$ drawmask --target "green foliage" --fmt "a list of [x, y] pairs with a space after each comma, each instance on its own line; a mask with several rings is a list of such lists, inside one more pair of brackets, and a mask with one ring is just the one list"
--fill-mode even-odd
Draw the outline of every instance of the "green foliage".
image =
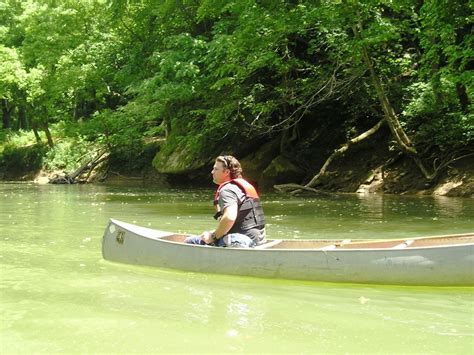
[[143, 129], [145, 122], [141, 121], [141, 117], [128, 112], [125, 110], [118, 110], [114, 111], [110, 110], [106, 110], [99, 113], [95, 114], [91, 119], [83, 123], [79, 130], [89, 141], [94, 141], [102, 144], [112, 150], [117, 147], [133, 147], [133, 146], [141, 143]]
[[[75, 138], [65, 135], [64, 125], [60, 124], [52, 127], [52, 132], [57, 139], [57, 143], [54, 148], [49, 149], [43, 144], [34, 143], [36, 140], [32, 131], [22, 131], [14, 132], [2, 130], [2, 140], [3, 156], [0, 165], [4, 167], [6, 171], [16, 174], [26, 173], [39, 170], [42, 168], [49, 170], [62, 170], [70, 172], [77, 168], [79, 164], [96, 151], [97, 145], [87, 141], [81, 137]], [[39, 137], [44, 141], [46, 140], [44, 133], [42, 132]]]
[[155, 126], [147, 113], [146, 106], [131, 104], [116, 111], [106, 110], [93, 116], [91, 119], [83, 123], [77, 127], [77, 132], [83, 136], [84, 145], [87, 151], [87, 146], [102, 147], [107, 149], [110, 154], [110, 162], [117, 170], [124, 171], [135, 171], [151, 165], [152, 156], [150, 156], [150, 152], [156, 153], [158, 148], [154, 141], [155, 136], [161, 134], [163, 128]]
[[[430, 144], [440, 151], [458, 150], [472, 143], [472, 63], [474, 40], [470, 28], [472, 4], [466, 0], [449, 2], [436, 0], [421, 3], [413, 0], [322, 1], [190, 0], [143, 1], [61, 0], [55, 1], [33, 0], [28, 1], [10, 0], [0, 4], [0, 97], [5, 107], [11, 108], [12, 120], [19, 120], [22, 111], [30, 126], [41, 130], [52, 124], [57, 146], [49, 152], [45, 161], [48, 168], [69, 168], [93, 145], [106, 147], [117, 162], [134, 162], [147, 156], [147, 142], [162, 141], [160, 155], [167, 157], [177, 150], [186, 151], [190, 160], [206, 158], [222, 151], [245, 149], [247, 141], [272, 139], [281, 132], [299, 128], [303, 156], [309, 155], [312, 145], [317, 152], [324, 150], [325, 141], [318, 138], [318, 133], [330, 129], [336, 137], [350, 137], [378, 121], [383, 115], [375, 90], [362, 55], [362, 48], [366, 48], [389, 99], [414, 142], [422, 146]], [[35, 137], [29, 136], [29, 143], [35, 142]]]
[[97, 144], [87, 141], [82, 136], [75, 139], [69, 138], [66, 140], [57, 141], [54, 147], [46, 152], [44, 159], [43, 167], [50, 171], [59, 170], [71, 173], [87, 161], [92, 159], [94, 154], [99, 148]]
[[[35, 139], [33, 131], [27, 131], [21, 130], [16, 132], [14, 131], [2, 130], [4, 137], [6, 145], [7, 143], [11, 147], [24, 147], [34, 145]], [[44, 134], [41, 134], [41, 137], [44, 138]]]
[[3, 150], [0, 154], [0, 170], [7, 176], [13, 176], [13, 177], [41, 170], [44, 153], [46, 149], [43, 145], [37, 144], [25, 146], [18, 146], [15, 144], [10, 142], [3, 146]]
[[0, 130], [0, 144], [2, 144], [6, 141], [8, 132], [7, 130], [2, 130], [4, 129]]
[[408, 126], [409, 130], [416, 131], [416, 137], [418, 144], [425, 146], [437, 146], [441, 151], [448, 152], [454, 149], [460, 149], [474, 143], [474, 116], [469, 113], [465, 114], [460, 111], [457, 98], [454, 94], [456, 90], [448, 83], [444, 82], [446, 96], [445, 101], [446, 105], [453, 107], [451, 110], [440, 111], [437, 106], [434, 92], [432, 86], [428, 83], [418, 82], [410, 86], [407, 90], [408, 104], [402, 114]]
[[21, 61], [18, 52], [15, 48], [9, 48], [0, 44], [0, 63], [2, 63], [0, 67], [0, 98], [5, 99], [12, 100], [17, 94], [26, 84], [26, 80], [27, 74]]

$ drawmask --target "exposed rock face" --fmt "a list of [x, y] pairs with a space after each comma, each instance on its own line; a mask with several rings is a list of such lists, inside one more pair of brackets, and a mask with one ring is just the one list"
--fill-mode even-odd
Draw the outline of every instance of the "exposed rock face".
[[[436, 182], [430, 182], [425, 180], [410, 158], [400, 155], [398, 159], [386, 166], [386, 152], [376, 150], [369, 146], [368, 148], [351, 150], [333, 162], [324, 176], [320, 179], [317, 188], [324, 191], [345, 192], [355, 192], [363, 194], [378, 193], [413, 194], [472, 197], [474, 189], [474, 180], [472, 168], [474, 164], [470, 159], [460, 162], [446, 171]], [[271, 190], [273, 185], [289, 183], [300, 183], [311, 178], [311, 174], [315, 174], [320, 167], [315, 166], [313, 171], [305, 171], [290, 159], [281, 155], [279, 141], [270, 141], [252, 153], [244, 157], [238, 157], [242, 165], [245, 177], [260, 189]], [[159, 154], [155, 157], [154, 164], [159, 174], [170, 176], [167, 180], [173, 185], [188, 184], [195, 180], [196, 184], [210, 182], [209, 173], [213, 159], [205, 161], [189, 154], [185, 151], [177, 150], [166, 156]]]
[[264, 184], [263, 172], [269, 165], [272, 161], [279, 153], [279, 142], [275, 141], [271, 141], [261, 146], [258, 150], [251, 154], [238, 160], [240, 160], [245, 178], [254, 183], [260, 187]]
[[455, 181], [457, 182], [452, 181], [448, 181], [448, 182], [440, 184], [435, 188], [433, 193], [434, 195], [443, 196], [447, 195], [450, 191], [462, 185], [464, 183], [461, 181]]
[[274, 185], [294, 181], [300, 181], [304, 176], [304, 172], [300, 168], [295, 165], [288, 159], [280, 155], [271, 161], [271, 162], [263, 172], [262, 175], [263, 178], [262, 183], [262, 187], [266, 188], [270, 188]]
[[196, 154], [189, 152], [186, 147], [182, 149], [176, 149], [171, 152], [165, 152], [161, 150], [157, 153], [152, 163], [154, 168], [160, 173], [169, 174], [186, 174], [190, 172], [194, 171], [205, 166], [207, 162], [206, 159], [203, 159], [196, 156]]
[[382, 192], [383, 186], [384, 185], [383, 172], [382, 167], [380, 167], [373, 171], [373, 172], [366, 181], [363, 182], [359, 187], [356, 192], [359, 193], [364, 194], [368, 194], [373, 193]]
[[[352, 149], [332, 162], [324, 175], [318, 181], [316, 188], [323, 191], [343, 192], [367, 194], [374, 193], [413, 194], [442, 196], [473, 197], [474, 191], [474, 156], [454, 162], [435, 182], [424, 179], [418, 169], [410, 158], [396, 152], [392, 155], [381, 147], [380, 141]], [[105, 178], [109, 183], [138, 184], [168, 187], [169, 186], [212, 186], [210, 172], [215, 156], [209, 157], [204, 154], [192, 153], [186, 148], [170, 151], [158, 151], [153, 160], [153, 166], [149, 165], [133, 171], [119, 163], [109, 162], [108, 174], [89, 174], [88, 182], [101, 181]], [[275, 139], [264, 144], [247, 156], [237, 156], [242, 164], [245, 177], [260, 189], [271, 190], [274, 185], [292, 183], [300, 184], [310, 180], [322, 168], [316, 161], [308, 165], [308, 160], [304, 160], [305, 164], [304, 168], [290, 158], [280, 154], [280, 139]], [[38, 172], [33, 170], [27, 174], [23, 172], [11, 176], [0, 173], [0, 178], [12, 180], [33, 180], [37, 183], [48, 183], [57, 172]], [[232, 149], [228, 147], [219, 147], [227, 153], [232, 154]]]
[[474, 195], [474, 178], [470, 178], [467, 182], [464, 182], [451, 189], [447, 192], [445, 196], [456, 197], [468, 197], [472, 198]]
[[41, 185], [45, 185], [49, 183], [50, 179], [51, 173], [49, 174], [46, 172], [42, 170], [34, 177], [34, 183]]

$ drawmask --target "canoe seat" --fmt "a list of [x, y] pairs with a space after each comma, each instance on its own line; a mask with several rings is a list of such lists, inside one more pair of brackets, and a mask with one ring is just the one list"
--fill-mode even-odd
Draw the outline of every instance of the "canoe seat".
[[337, 245], [335, 244], [329, 244], [331, 245], [327, 245], [323, 247], [319, 248], [319, 250], [324, 250], [322, 251], [328, 250], [332, 250], [337, 248]]
[[353, 240], [349, 239], [345, 239], [341, 241], [342, 242], [336, 243], [337, 248], [338, 247], [343, 246], [350, 243]]
[[178, 234], [171, 234], [173, 235], [169, 235], [158, 238], [157, 239], [165, 240], [174, 242], [183, 243], [187, 236], [186, 235]]
[[281, 243], [283, 241], [278, 239], [277, 240], [273, 240], [268, 242], [264, 244], [259, 245], [253, 248], [256, 249], [265, 249], [270, 248]]
[[350, 243], [351, 241], [351, 239], [345, 239], [340, 242], [323, 246], [324, 247], [319, 248], [319, 250], [324, 250], [322, 251], [328, 250], [332, 250]]
[[396, 245], [391, 248], [394, 249], [403, 249], [407, 247], [413, 243], [415, 241], [413, 240], [407, 240], [402, 243]]

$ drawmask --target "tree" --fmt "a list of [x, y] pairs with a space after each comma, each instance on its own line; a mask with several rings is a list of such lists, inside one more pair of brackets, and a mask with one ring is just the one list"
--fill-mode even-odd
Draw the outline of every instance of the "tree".
[[[357, 1], [325, 2], [314, 13], [322, 27], [330, 28], [326, 43], [331, 44], [331, 37], [336, 40], [332, 44], [329, 55], [342, 63], [341, 70], [357, 70], [364, 69], [373, 89], [372, 95], [378, 99], [384, 117], [399, 148], [406, 154], [412, 158], [426, 179], [430, 181], [434, 180], [442, 170], [450, 163], [466, 156], [465, 154], [450, 154], [440, 161], [435, 160], [432, 171], [426, 167], [425, 158], [418, 151], [415, 144], [404, 129], [406, 122], [401, 121], [403, 117], [397, 113], [391, 100], [397, 100], [397, 106], [403, 106], [399, 88], [408, 87], [419, 79], [418, 74], [411, 68], [423, 61], [423, 57], [419, 58], [413, 55], [413, 48], [417, 53], [420, 49], [416, 32], [413, 27], [420, 29], [416, 10], [417, 2], [400, 0], [388, 2], [373, 1], [355, 2]], [[305, 187], [313, 187], [323, 173], [334, 156], [333, 153], [321, 170]], [[424, 20], [434, 17], [438, 20], [439, 15], [434, 15], [430, 8], [429, 15]], [[346, 150], [347, 144], [340, 149], [336, 150], [335, 154]], [[349, 141], [350, 144], [359, 138], [368, 135], [362, 135]], [[452, 5], [451, 7], [459, 11], [459, 5]], [[438, 3], [438, 11], [442, 8], [442, 4]], [[427, 5], [422, 9], [427, 10], [431, 5]], [[466, 103], [465, 95], [461, 95]], [[439, 27], [439, 20], [435, 23]], [[457, 47], [456, 52], [461, 48]]]
[[10, 48], [0, 45], [0, 61], [2, 64], [0, 67], [0, 98], [2, 106], [3, 120], [3, 128], [6, 129], [11, 127], [11, 116], [16, 104], [15, 101], [21, 93], [25, 86], [26, 78], [27, 74], [19, 58], [17, 50], [13, 48]]

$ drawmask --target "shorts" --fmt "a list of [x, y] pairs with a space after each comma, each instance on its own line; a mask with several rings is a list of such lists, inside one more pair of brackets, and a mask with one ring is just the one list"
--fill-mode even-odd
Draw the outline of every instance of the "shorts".
[[[250, 248], [255, 246], [255, 243], [247, 236], [243, 234], [237, 233], [230, 233], [219, 239], [218, 238], [217, 242], [213, 245], [219, 247], [243, 248]], [[193, 235], [186, 237], [185, 243], [191, 244], [206, 245], [202, 240], [200, 236]]]

